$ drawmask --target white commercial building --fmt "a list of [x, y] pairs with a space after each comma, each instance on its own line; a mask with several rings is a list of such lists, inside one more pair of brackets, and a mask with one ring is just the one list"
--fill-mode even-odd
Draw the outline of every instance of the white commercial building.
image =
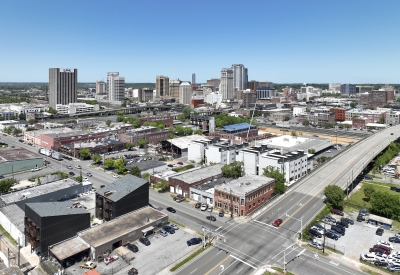
[[190, 83], [188, 82], [182, 82], [179, 87], [179, 103], [183, 104], [188, 105], [190, 104], [190, 100], [192, 97], [192, 88]]
[[307, 108], [305, 107], [293, 107], [293, 116], [295, 117], [299, 115], [300, 114], [306, 113]]
[[234, 97], [233, 93], [234, 89], [233, 80], [233, 70], [228, 68], [225, 68], [221, 70], [221, 79], [220, 83], [219, 90], [222, 95], [223, 99], [233, 99]]
[[222, 94], [221, 94], [218, 92], [212, 92], [210, 93], [205, 95], [204, 98], [204, 102], [207, 103], [212, 104], [216, 104], [216, 106], [219, 106], [222, 102]]
[[56, 109], [59, 114], [72, 114], [89, 112], [98, 111], [100, 109], [98, 104], [93, 105], [85, 103], [70, 103], [67, 105], [56, 104]]
[[108, 99], [112, 101], [124, 101], [125, 97], [125, 79], [124, 77], [120, 77], [118, 72], [109, 72], [107, 75], [107, 83]]

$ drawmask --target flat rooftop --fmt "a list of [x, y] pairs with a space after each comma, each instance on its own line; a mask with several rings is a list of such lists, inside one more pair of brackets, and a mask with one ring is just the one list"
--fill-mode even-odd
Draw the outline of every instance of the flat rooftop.
[[148, 185], [148, 181], [144, 179], [134, 176], [130, 174], [128, 174], [118, 179], [112, 183], [102, 188], [98, 191], [96, 193], [106, 197], [110, 200], [115, 202], [121, 199], [135, 190], [144, 185]]
[[29, 187], [25, 189], [10, 193], [2, 194], [0, 197], [0, 207], [4, 207], [4, 206], [18, 202], [29, 198], [36, 197], [40, 196], [44, 194], [51, 193], [56, 191], [65, 189], [69, 187], [74, 186], [83, 185], [81, 183], [69, 178], [65, 179], [52, 182], [45, 184], [38, 185], [33, 187]]
[[270, 148], [277, 149], [282, 149], [287, 152], [290, 151], [304, 150], [306, 152], [312, 148], [317, 152], [332, 146], [331, 140], [326, 138], [312, 137], [296, 137], [287, 135], [283, 135], [277, 137], [256, 141], [257, 146], [263, 145], [267, 145], [269, 149]]
[[274, 182], [274, 179], [262, 176], [252, 175], [246, 175], [246, 176], [215, 186], [215, 190], [220, 190], [228, 193], [232, 191], [233, 194], [241, 196], [245, 196], [246, 194], [251, 192], [265, 185], [268, 185]]
[[73, 238], [62, 242], [58, 244], [54, 245], [50, 248], [50, 252], [60, 261], [61, 261], [79, 253], [80, 252], [90, 249], [90, 246], [86, 244], [83, 240], [78, 237], [73, 237]]
[[187, 183], [188, 184], [192, 184], [201, 180], [207, 178], [211, 176], [218, 175], [222, 173], [221, 169], [223, 166], [223, 164], [217, 164], [213, 165], [198, 169], [198, 168], [191, 169], [187, 171], [182, 172], [175, 176], [171, 176], [171, 178], [177, 179]]
[[12, 224], [16, 226], [20, 231], [20, 232], [24, 232], [24, 224], [25, 212], [19, 207], [15, 204], [14, 204], [0, 208], [0, 212], [2, 212], [8, 219], [11, 223]]
[[65, 132], [63, 131], [58, 133], [54, 133], [54, 131], [46, 134], [47, 136], [52, 137], [72, 137], [81, 135], [85, 135], [93, 133], [91, 131], [87, 131], [79, 130], [80, 131], [75, 131]]
[[38, 136], [40, 136], [42, 134], [57, 134], [62, 133], [73, 132], [74, 130], [70, 128], [66, 127], [62, 128], [59, 128], [43, 129], [30, 132], [27, 132], [27, 134]]
[[5, 149], [1, 151], [0, 159], [0, 163], [4, 163], [10, 161], [15, 161], [31, 159], [43, 159], [43, 156], [41, 156], [37, 154], [27, 150], [23, 148], [18, 147], [16, 148]]
[[[116, 239], [120, 236], [128, 234], [136, 230], [140, 229], [144, 227], [148, 224], [155, 221], [168, 217], [167, 215], [151, 207], [145, 207], [138, 210], [134, 211], [122, 216], [118, 217], [107, 222], [78, 233], [78, 236], [93, 247], [97, 247], [103, 244], [107, 243]], [[149, 218], [149, 222], [145, 221]]]
[[204, 137], [200, 135], [195, 134], [193, 135], [188, 136], [172, 139], [171, 139], [166, 140], [175, 146], [181, 149], [187, 149], [190, 142], [196, 140], [203, 140], [204, 138]]

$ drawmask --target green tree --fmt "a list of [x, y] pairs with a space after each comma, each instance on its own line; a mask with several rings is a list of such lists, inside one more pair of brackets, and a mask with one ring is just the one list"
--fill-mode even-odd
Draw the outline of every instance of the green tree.
[[315, 149], [310, 148], [309, 150], [308, 148], [308, 153], [311, 154], [315, 154]]
[[24, 113], [20, 113], [19, 116], [20, 121], [21, 120], [25, 120], [26, 118], [26, 114]]
[[292, 131], [291, 134], [291, 136], [296, 137], [298, 136], [296, 131]]
[[201, 135], [203, 134], [203, 131], [199, 129], [195, 130], [194, 129], [194, 134]]
[[0, 193], [4, 193], [8, 192], [11, 188], [17, 181], [14, 179], [8, 178], [10, 179], [6, 179], [0, 180]]
[[170, 132], [168, 135], [168, 139], [172, 139], [176, 137], [172, 134]]
[[289, 115], [285, 115], [284, 117], [284, 121], [289, 121], [290, 120], [290, 116]]
[[140, 167], [134, 166], [130, 169], [129, 173], [133, 175], [139, 177], [141, 176], [141, 172], [139, 168]]
[[35, 119], [30, 119], [27, 121], [29, 125], [33, 125], [36, 121]]
[[181, 113], [184, 115], [185, 119], [191, 118], [190, 117], [190, 109], [186, 107], [182, 109]]
[[109, 127], [111, 125], [112, 121], [111, 120], [107, 120], [106, 123], [107, 126]]
[[383, 124], [385, 124], [385, 117], [384, 116], [380, 116], [378, 123]]
[[148, 121], [147, 121], [143, 123], [143, 126], [150, 126], [150, 122]]
[[244, 166], [243, 162], [237, 161], [232, 162], [234, 163], [224, 165], [221, 169], [223, 176], [229, 178], [233, 178], [235, 179], [243, 176], [244, 174]]
[[124, 117], [122, 116], [117, 116], [116, 121], [118, 122], [122, 122], [124, 119]]
[[50, 106], [47, 112], [51, 114], [56, 114], [59, 112], [51, 107]]
[[37, 185], [41, 185], [41, 182], [39, 177], [37, 180]]
[[397, 220], [399, 220], [400, 201], [399, 197], [395, 194], [390, 193], [385, 191], [377, 191], [372, 194], [372, 195], [370, 199], [371, 207], [371, 212], [376, 213], [387, 218], [393, 218]]
[[135, 145], [135, 144], [131, 142], [127, 142], [126, 144], [126, 148], [129, 150], [131, 150]]
[[307, 120], [305, 120], [301, 123], [305, 126], [311, 125], [309, 124], [311, 123]]
[[106, 169], [110, 169], [114, 168], [114, 160], [110, 158], [106, 159], [104, 162], [104, 166]]
[[133, 121], [133, 126], [134, 128], [138, 128], [142, 125], [140, 125], [140, 120], [136, 119]]
[[117, 173], [120, 174], [125, 174], [127, 169], [126, 168], [125, 166], [117, 166]]
[[186, 118], [184, 114], [179, 114], [177, 117], [177, 119], [183, 122], [187, 119]]
[[126, 162], [124, 159], [124, 158], [121, 157], [117, 159], [114, 161], [114, 167], [115, 167], [119, 168], [117, 167], [124, 166], [125, 168]]
[[263, 169], [263, 176], [267, 177], [272, 178], [276, 181], [275, 182], [274, 194], [281, 194], [285, 192], [286, 191], [286, 187], [285, 183], [284, 174], [280, 172], [280, 170], [279, 169], [272, 166], [268, 166], [264, 168]]
[[330, 186], [326, 186], [324, 190], [324, 195], [326, 196], [327, 202], [335, 208], [341, 209], [342, 207], [345, 196], [345, 194], [343, 190], [339, 187], [336, 185], [328, 185]]
[[159, 130], [163, 130], [165, 128], [164, 124], [158, 124], [157, 127]]
[[193, 129], [189, 127], [184, 127], [184, 135], [187, 136], [194, 134], [193, 133]]
[[366, 185], [364, 188], [365, 189], [363, 191], [365, 196], [369, 201], [371, 197], [375, 191], [375, 188], [374, 187], [370, 185]]
[[147, 141], [143, 139], [139, 139], [138, 141], [138, 145], [140, 148], [144, 148], [146, 146], [147, 142]]
[[117, 116], [124, 116], [124, 111], [117, 111], [116, 115], [117, 113]]
[[5, 127], [3, 130], [3, 132], [7, 133], [7, 134], [11, 135], [12, 131], [13, 133], [14, 127], [15, 126], [7, 126], [9, 127]]
[[84, 149], [80, 149], [79, 154], [82, 159], [89, 159], [91, 154], [90, 150], [87, 148], [82, 148]]
[[22, 130], [18, 128], [14, 128], [13, 131], [13, 135], [16, 136], [20, 135], [22, 132]]
[[97, 163], [101, 162], [102, 158], [100, 155], [96, 154], [94, 154], [94, 156], [93, 154], [91, 158], [93, 162], [93, 163], [97, 164]]
[[143, 173], [142, 176], [142, 178], [148, 181], [149, 183], [150, 181], [150, 174], [148, 173]]
[[357, 105], [357, 103], [355, 102], [351, 102], [350, 105], [351, 108], [355, 108]]

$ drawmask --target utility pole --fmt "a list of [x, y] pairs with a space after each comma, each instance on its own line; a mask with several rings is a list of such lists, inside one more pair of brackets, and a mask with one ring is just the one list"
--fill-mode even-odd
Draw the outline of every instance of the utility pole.
[[326, 228], [326, 224], [324, 221], [324, 232], [323, 247], [323, 252], [324, 254], [325, 246], [325, 240]]
[[230, 187], [230, 201], [231, 215], [231, 221], [233, 218], [233, 201], [232, 194], [232, 190]]

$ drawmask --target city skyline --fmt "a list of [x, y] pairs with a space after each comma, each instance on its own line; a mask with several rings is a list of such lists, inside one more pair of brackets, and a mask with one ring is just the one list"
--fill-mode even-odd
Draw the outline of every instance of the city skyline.
[[[0, 29], [5, 39], [0, 48], [2, 63], [0, 70], [0, 82], [48, 82], [48, 68], [77, 68], [79, 72], [78, 82], [106, 81], [106, 72], [117, 71], [124, 75], [127, 83], [155, 82], [156, 75], [166, 75], [170, 80], [179, 79], [190, 82], [192, 73], [196, 71], [196, 83], [205, 83], [207, 79], [219, 78], [221, 70], [235, 64], [244, 64], [249, 70], [248, 80], [268, 81], [283, 83], [400, 83], [400, 77], [396, 69], [400, 59], [396, 46], [400, 42], [396, 12], [400, 7], [400, 2], [388, 1], [383, 4], [373, 1], [336, 1], [332, 2], [308, 1], [297, 2], [288, 0], [284, 3], [269, 1], [229, 1], [230, 5], [215, 1], [185, 2], [176, 5], [160, 1], [119, 1], [111, 6], [104, 2], [86, 1], [79, 4], [79, 9], [67, 2], [43, 1], [43, 5], [25, 1], [1, 2], [0, 7], [4, 12], [0, 20]], [[206, 15], [200, 24], [195, 18], [196, 13]], [[106, 39], [108, 32], [121, 39]], [[178, 41], [174, 37], [178, 35], [185, 39]], [[103, 20], [102, 14], [111, 20]], [[244, 20], [236, 20], [241, 14]], [[384, 18], [377, 21], [377, 16]]]

